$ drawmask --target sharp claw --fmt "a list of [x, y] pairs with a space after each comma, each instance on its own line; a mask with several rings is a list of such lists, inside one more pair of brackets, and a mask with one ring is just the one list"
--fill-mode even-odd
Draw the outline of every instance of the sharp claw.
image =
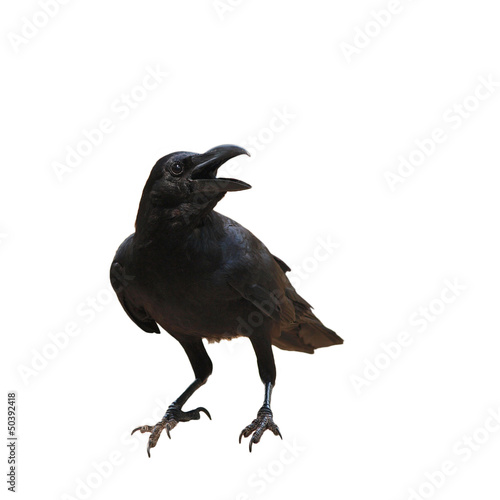
[[271, 430], [276, 435], [283, 439], [278, 427], [273, 421], [271, 412], [262, 410], [258, 412], [258, 417], [248, 426], [243, 429], [239, 437], [239, 443], [241, 443], [242, 437], [250, 437], [249, 446], [249, 451], [252, 452], [253, 444], [259, 443], [263, 433], [267, 430]]
[[152, 427], [147, 425], [136, 427], [131, 433], [132, 436], [136, 431], [140, 431], [142, 433], [148, 432], [152, 432]]
[[210, 420], [212, 420], [211, 416], [208, 410], [203, 407], [201, 407], [197, 408], [198, 413], [199, 412], [203, 412], [207, 415]]
[[[211, 416], [208, 410], [202, 406], [189, 412], [183, 412], [178, 408], [171, 405], [162, 420], [154, 426], [145, 425], [137, 427], [131, 432], [132, 436], [137, 430], [142, 433], [149, 432], [151, 433], [148, 443], [147, 452], [149, 457], [151, 457], [150, 450], [151, 448], [155, 447], [162, 431], [165, 429], [169, 439], [171, 439], [170, 431], [176, 426], [178, 422], [183, 421], [196, 420], [200, 418], [200, 412], [205, 413], [211, 421]], [[173, 412], [172, 409], [177, 410], [180, 414], [180, 416]]]

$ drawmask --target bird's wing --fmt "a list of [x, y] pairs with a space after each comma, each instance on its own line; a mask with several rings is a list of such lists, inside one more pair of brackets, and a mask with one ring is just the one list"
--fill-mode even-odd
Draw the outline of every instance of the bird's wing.
[[291, 269], [280, 259], [271, 254], [265, 246], [249, 232], [243, 234], [246, 229], [235, 227], [235, 231], [239, 231], [240, 241], [245, 241], [245, 250], [242, 257], [233, 260], [226, 276], [227, 283], [266, 316], [280, 323], [279, 334], [272, 339], [273, 344], [282, 349], [313, 353], [316, 348], [342, 343], [342, 339], [334, 332], [323, 325], [319, 319], [312, 313], [312, 306], [297, 293], [285, 274]]
[[122, 243], [116, 254], [110, 269], [110, 280], [113, 288], [123, 308], [132, 321], [137, 324], [140, 328], [149, 333], [160, 333], [158, 325], [148, 314], [143, 308], [136, 306], [131, 298], [127, 296], [127, 288], [133, 284], [133, 276], [128, 276], [125, 271], [122, 262], [126, 261], [128, 247], [131, 243], [131, 236]]
[[279, 322], [282, 330], [288, 330], [290, 326], [299, 322], [306, 312], [310, 312], [312, 308], [295, 290], [286, 276], [282, 265], [289, 269], [284, 262], [267, 252], [260, 251], [258, 258], [254, 258], [243, 267], [227, 275], [227, 281], [230, 286], [267, 316]]
[[292, 271], [291, 270], [291, 269], [283, 260], [278, 257], [274, 255], [272, 255], [275, 261], [277, 262], [284, 273]]
[[288, 281], [284, 273], [290, 269], [282, 260], [272, 255], [262, 242], [244, 227], [233, 221], [226, 219], [230, 222], [227, 225], [228, 243], [222, 245], [226, 253], [225, 258], [225, 277], [228, 284], [241, 296], [250, 302], [266, 316], [278, 321], [293, 321], [295, 316], [292, 303], [285, 297], [284, 283]]
[[244, 280], [238, 279], [242, 277], [240, 275], [237, 279], [233, 276], [227, 279], [228, 284], [244, 298], [250, 302], [265, 315], [277, 321], [281, 321], [281, 308], [278, 296], [266, 288], [258, 284], [247, 282]]

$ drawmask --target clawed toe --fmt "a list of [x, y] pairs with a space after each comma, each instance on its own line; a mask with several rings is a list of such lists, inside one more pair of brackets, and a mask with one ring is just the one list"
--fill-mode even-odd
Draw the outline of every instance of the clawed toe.
[[210, 420], [212, 420], [209, 412], [206, 408], [202, 407], [199, 407], [195, 409], [187, 412], [185, 412], [178, 410], [175, 414], [177, 420], [180, 421], [199, 420], [200, 418], [200, 412], [202, 412], [206, 414]]
[[132, 435], [137, 431], [139, 431], [142, 433], [148, 432], [152, 432], [153, 428], [153, 426], [145, 425], [137, 427], [131, 432], [131, 436]]
[[154, 426], [148, 425], [139, 426], [132, 431], [132, 435], [137, 431], [144, 433], [148, 432], [151, 433], [148, 442], [147, 453], [150, 458], [150, 449], [155, 447], [163, 429], [165, 429], [168, 437], [171, 438], [170, 431], [180, 422], [184, 422], [192, 420], [200, 420], [200, 412], [205, 413], [211, 421], [211, 416], [207, 409], [200, 407], [187, 412], [182, 411], [178, 406], [173, 404], [168, 409], [161, 421]]
[[271, 430], [276, 435], [283, 439], [278, 427], [274, 422], [271, 410], [267, 407], [262, 407], [257, 414], [257, 418], [253, 420], [251, 424], [244, 428], [240, 434], [239, 439], [240, 444], [242, 437], [247, 437], [251, 436], [249, 443], [249, 450], [251, 453], [253, 444], [257, 444], [266, 430]]
[[148, 444], [147, 449], [148, 457], [150, 457], [150, 449], [155, 447], [163, 429], [165, 429], [169, 438], [170, 438], [170, 431], [177, 425], [177, 421], [171, 418], [168, 418], [166, 414], [161, 421], [154, 426], [146, 425], [140, 426], [134, 429], [131, 434], [133, 435], [136, 431], [140, 431], [142, 434], [147, 432], [151, 433], [148, 440]]

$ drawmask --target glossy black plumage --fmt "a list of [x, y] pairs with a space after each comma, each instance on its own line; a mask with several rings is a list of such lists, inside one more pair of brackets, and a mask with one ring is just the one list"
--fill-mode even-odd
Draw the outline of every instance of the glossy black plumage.
[[246, 152], [237, 146], [226, 145], [214, 148], [201, 155], [183, 152], [171, 154], [159, 160], [153, 169], [144, 189], [136, 222], [136, 232], [127, 238], [118, 249], [111, 267], [111, 283], [123, 307], [131, 319], [147, 333], [161, 333], [158, 324], [182, 344], [195, 371], [196, 380], [171, 406], [157, 426], [144, 426], [135, 430], [151, 433], [148, 448], [155, 446], [163, 427], [169, 432], [178, 422], [199, 418], [200, 411], [209, 413], [203, 408], [183, 413], [182, 406], [194, 391], [205, 383], [212, 370], [212, 365], [202, 342], [203, 337], [213, 342], [243, 336], [250, 338], [256, 354], [260, 376], [266, 387], [265, 401], [255, 420], [241, 434], [252, 437], [249, 444], [257, 443], [266, 428], [280, 436], [270, 409], [270, 397], [276, 374], [271, 344], [283, 349], [311, 353], [317, 348], [342, 343], [342, 339], [320, 322], [311, 311], [311, 306], [298, 295], [286, 276], [289, 267], [266, 248], [252, 233], [236, 222], [214, 211], [214, 207], [226, 192], [247, 189], [251, 186], [237, 180], [216, 178], [217, 168], [230, 158]]

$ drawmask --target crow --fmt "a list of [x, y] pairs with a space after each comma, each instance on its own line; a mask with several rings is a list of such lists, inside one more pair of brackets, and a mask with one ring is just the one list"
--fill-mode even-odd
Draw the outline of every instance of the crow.
[[240, 433], [239, 440], [249, 437], [249, 451], [267, 429], [281, 437], [280, 430], [274, 422], [270, 404], [276, 376], [272, 345], [285, 350], [313, 353], [315, 349], [344, 343], [337, 334], [323, 325], [311, 311], [312, 307], [297, 293], [286, 276], [290, 269], [282, 260], [271, 254], [264, 244], [240, 224], [213, 210], [227, 192], [246, 190], [252, 186], [240, 180], [216, 177], [218, 168], [231, 158], [249, 152], [235, 145], [220, 145], [204, 153], [176, 152], [161, 158], [154, 166], [143, 190], [133, 233], [118, 248], [110, 269], [111, 283], [123, 308], [133, 322], [146, 332], [160, 333], [159, 325], [180, 343], [187, 354], [195, 375], [195, 380], [168, 408], [162, 420], [154, 426], [142, 425], [131, 432], [150, 433], [147, 450], [148, 457], [164, 428], [170, 439], [170, 432], [178, 423], [199, 419], [202, 412], [211, 419], [210, 413], [203, 406], [187, 412], [181, 409], [193, 393], [205, 383], [212, 372], [212, 363], [201, 339], [211, 342], [243, 336], [249, 338], [255, 352], [260, 377], [265, 386], [264, 402], [255, 419]]

